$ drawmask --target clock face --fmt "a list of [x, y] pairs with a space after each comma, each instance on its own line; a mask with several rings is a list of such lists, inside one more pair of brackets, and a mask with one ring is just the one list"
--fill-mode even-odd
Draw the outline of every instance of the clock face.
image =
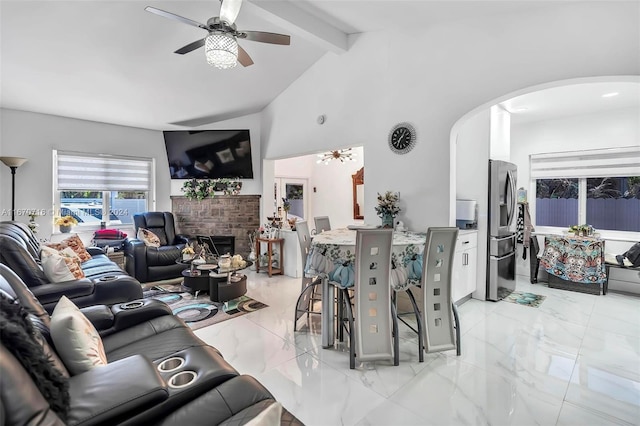
[[416, 132], [413, 126], [407, 123], [401, 123], [393, 127], [389, 135], [389, 145], [391, 150], [399, 154], [403, 154], [408, 152], [415, 146], [416, 140]]

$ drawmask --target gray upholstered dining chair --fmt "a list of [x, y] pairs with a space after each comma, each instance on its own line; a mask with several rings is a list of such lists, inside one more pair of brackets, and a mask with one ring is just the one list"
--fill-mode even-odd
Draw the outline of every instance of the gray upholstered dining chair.
[[315, 234], [319, 234], [325, 231], [331, 230], [331, 228], [330, 221], [328, 216], [317, 216], [319, 217], [314, 217], [315, 227]]
[[430, 227], [427, 231], [426, 243], [423, 256], [422, 284], [423, 300], [422, 318], [424, 333], [425, 351], [428, 353], [456, 349], [457, 355], [461, 355], [460, 338], [460, 325], [458, 312], [451, 296], [455, 247], [459, 228], [451, 227]]
[[357, 231], [356, 239], [355, 258], [354, 306], [352, 307], [348, 288], [340, 287], [341, 297], [338, 304], [343, 304], [344, 315], [339, 313], [340, 327], [344, 327], [349, 335], [350, 363], [350, 369], [354, 369], [356, 357], [359, 361], [369, 361], [392, 358], [394, 365], [399, 365], [399, 347], [398, 324], [395, 306], [391, 301], [390, 277], [391, 273], [391, 256], [393, 237], [393, 229], [370, 229]]
[[301, 291], [296, 303], [294, 321], [294, 331], [296, 331], [298, 320], [306, 314], [308, 322], [309, 314], [320, 314], [320, 311], [314, 311], [313, 306], [315, 301], [319, 300], [317, 292], [318, 286], [322, 281], [320, 277], [306, 277], [304, 271], [311, 246], [311, 237], [307, 221], [301, 221], [296, 223], [296, 231], [298, 238], [301, 251], [302, 271]]

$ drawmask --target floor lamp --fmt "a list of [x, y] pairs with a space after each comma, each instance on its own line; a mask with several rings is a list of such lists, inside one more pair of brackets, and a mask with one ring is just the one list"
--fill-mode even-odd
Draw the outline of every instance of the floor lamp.
[[16, 157], [0, 157], [0, 161], [1, 161], [11, 169], [12, 179], [12, 193], [11, 216], [11, 221], [15, 220], [15, 177], [16, 169], [26, 162], [27, 160], [26, 158]]

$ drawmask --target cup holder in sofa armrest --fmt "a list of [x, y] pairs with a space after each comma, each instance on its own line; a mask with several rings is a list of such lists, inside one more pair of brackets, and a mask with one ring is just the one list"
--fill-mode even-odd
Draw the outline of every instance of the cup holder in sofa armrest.
[[118, 276], [114, 275], [109, 275], [101, 277], [97, 280], [102, 281], [113, 281], [118, 279]]
[[144, 306], [145, 302], [140, 300], [139, 301], [135, 301], [124, 303], [123, 303], [119, 305], [120, 309], [127, 310], [136, 309], [141, 307]]
[[169, 372], [177, 370], [185, 364], [185, 359], [181, 357], [173, 357], [163, 360], [156, 368], [161, 372]]
[[136, 300], [128, 302], [116, 304], [110, 307], [114, 317], [114, 331], [121, 330], [161, 316], [172, 315], [171, 308], [165, 303], [158, 300], [149, 299], [143, 300]]
[[177, 389], [186, 387], [195, 381], [197, 377], [197, 373], [195, 371], [188, 370], [182, 371], [177, 373], [170, 377], [167, 383], [169, 387]]

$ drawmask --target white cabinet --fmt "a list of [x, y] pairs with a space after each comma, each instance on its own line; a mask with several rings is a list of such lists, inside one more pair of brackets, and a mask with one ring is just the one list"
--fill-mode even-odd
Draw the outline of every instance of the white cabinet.
[[476, 290], [477, 246], [477, 231], [461, 230], [457, 239], [454, 259], [452, 289], [452, 298], [453, 302], [457, 302], [472, 293]]
[[283, 248], [284, 254], [284, 274], [290, 277], [296, 278], [301, 277], [303, 272], [302, 269], [300, 247], [296, 231], [286, 230], [280, 230], [280, 237], [284, 239], [284, 244]]

